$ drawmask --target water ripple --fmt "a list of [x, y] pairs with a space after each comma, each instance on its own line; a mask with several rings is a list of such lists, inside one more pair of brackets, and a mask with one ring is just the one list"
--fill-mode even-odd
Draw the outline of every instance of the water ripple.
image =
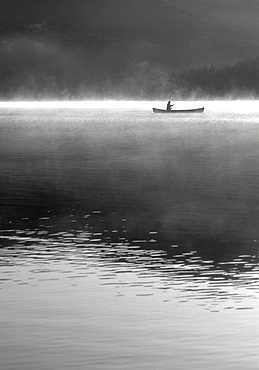
[[[118, 286], [133, 289], [141, 287], [141, 291], [137, 290], [135, 295], [155, 294], [156, 290], [167, 292], [177, 291], [179, 302], [195, 300], [198, 305], [204, 304], [211, 309], [222, 305], [227, 309], [248, 309], [253, 307], [245, 305], [246, 299], [252, 300], [256, 299], [259, 289], [258, 266], [258, 254], [250, 253], [235, 255], [232, 260], [218, 261], [203, 258], [199, 250], [188, 250], [176, 244], [167, 245], [161, 244], [152, 236], [158, 236], [157, 231], [150, 231], [151, 239], [139, 239], [129, 241], [126, 237], [121, 236], [127, 223], [122, 219], [124, 225], [123, 230], [110, 230], [105, 226], [104, 230], [97, 230], [91, 226], [91, 215], [76, 217], [70, 217], [74, 223], [64, 223], [56, 228], [54, 220], [49, 216], [40, 218], [38, 228], [10, 229], [3, 230], [0, 238], [2, 246], [0, 253], [0, 260], [1, 274], [0, 285], [10, 281], [15, 281], [20, 284], [31, 284], [36, 281], [61, 279], [64, 275], [73, 280], [85, 278], [93, 273], [97, 274], [101, 284]], [[14, 269], [20, 266], [30, 266], [30, 279], [22, 281], [16, 280]], [[61, 269], [58, 265], [64, 261], [70, 265], [71, 269]], [[144, 292], [147, 287], [152, 288], [154, 293]], [[101, 211], [95, 211], [93, 216], [101, 216]], [[113, 233], [116, 237], [106, 236]], [[49, 228], [52, 223], [53, 229]]]

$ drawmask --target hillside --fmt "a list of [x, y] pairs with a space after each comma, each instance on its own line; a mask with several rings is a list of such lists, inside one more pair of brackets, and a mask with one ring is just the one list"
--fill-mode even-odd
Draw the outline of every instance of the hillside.
[[[152, 98], [162, 94], [165, 83], [172, 72], [178, 72], [211, 64], [226, 64], [235, 62], [248, 56], [255, 57], [259, 54], [258, 38], [256, 33], [247, 26], [246, 30], [236, 24], [229, 25], [219, 16], [209, 17], [188, 6], [188, 0], [160, 1], [156, 0], [24, 0], [0, 0], [0, 51], [2, 57], [0, 61], [0, 92], [2, 99], [19, 98], [37, 98], [56, 97], [63, 98], [118, 97], [140, 98], [148, 96]], [[201, 4], [203, 0], [196, 0]]]
[[168, 90], [168, 96], [171, 96], [175, 100], [180, 97], [182, 99], [196, 99], [200, 100], [211, 99], [258, 99], [259, 95], [259, 57], [255, 58], [248, 58], [237, 63], [236, 64], [224, 67], [219, 67], [212, 65], [198, 69], [194, 69], [186, 71], [177, 75], [173, 74], [168, 81], [167, 92]]

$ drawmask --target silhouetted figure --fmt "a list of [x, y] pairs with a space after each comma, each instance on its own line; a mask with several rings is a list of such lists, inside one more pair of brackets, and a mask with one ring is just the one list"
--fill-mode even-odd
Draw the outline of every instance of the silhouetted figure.
[[167, 106], [167, 110], [171, 110], [171, 107], [175, 104], [171, 104], [170, 100], [169, 102], [168, 100]]

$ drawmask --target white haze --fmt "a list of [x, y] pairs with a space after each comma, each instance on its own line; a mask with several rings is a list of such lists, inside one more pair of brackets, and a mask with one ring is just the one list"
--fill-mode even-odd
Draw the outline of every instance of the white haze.
[[[44, 101], [0, 102], [0, 108], [17, 109], [79, 109], [136, 109], [147, 110], [151, 112], [153, 107], [164, 109], [166, 108], [166, 101], [143, 101], [121, 100], [104, 100], [100, 101], [94, 100], [91, 101]], [[205, 115], [211, 112], [219, 112], [226, 111], [240, 113], [259, 113], [259, 102], [256, 100], [245, 100], [233, 101], [229, 100], [221, 101], [173, 101], [175, 109], [180, 109], [197, 108], [202, 106], [206, 108], [204, 112]]]

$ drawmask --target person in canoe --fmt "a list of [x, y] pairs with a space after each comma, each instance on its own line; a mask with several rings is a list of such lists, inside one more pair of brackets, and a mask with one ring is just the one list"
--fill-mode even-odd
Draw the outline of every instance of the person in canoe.
[[175, 104], [171, 104], [171, 101], [168, 101], [166, 110], [169, 110], [170, 111], [172, 106]]

